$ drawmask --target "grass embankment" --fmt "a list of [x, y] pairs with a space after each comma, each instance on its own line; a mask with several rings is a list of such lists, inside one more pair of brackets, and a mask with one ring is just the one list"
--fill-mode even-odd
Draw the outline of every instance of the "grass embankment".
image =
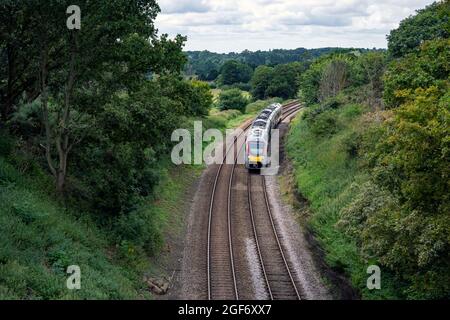
[[347, 206], [359, 193], [354, 183], [361, 185], [370, 178], [360, 164], [358, 158], [353, 154], [355, 137], [367, 128], [367, 118], [370, 114], [364, 105], [350, 104], [313, 107], [292, 123], [291, 128], [287, 141], [287, 153], [292, 162], [295, 174], [295, 182], [300, 192], [310, 203], [311, 215], [309, 223], [317, 239], [325, 251], [326, 261], [329, 266], [335, 270], [348, 276], [353, 286], [359, 290], [364, 299], [396, 298], [397, 294], [394, 289], [394, 285], [388, 274], [383, 273], [383, 283], [382, 290], [369, 291], [366, 287], [366, 282], [368, 277], [367, 268], [371, 265], [371, 261], [363, 261], [358, 254], [356, 243], [342, 232], [337, 225], [340, 219], [341, 210]]
[[[111, 246], [107, 235], [90, 221], [89, 216], [73, 209], [67, 209], [49, 195], [48, 185], [53, 184], [37, 167], [31, 168], [1, 156], [0, 161], [0, 239], [0, 299], [120, 299], [145, 298], [149, 296], [141, 285], [137, 269], [126, 266], [119, 257], [119, 252]], [[66, 288], [67, 268], [71, 265], [78, 265], [81, 269], [82, 289], [71, 291]]]

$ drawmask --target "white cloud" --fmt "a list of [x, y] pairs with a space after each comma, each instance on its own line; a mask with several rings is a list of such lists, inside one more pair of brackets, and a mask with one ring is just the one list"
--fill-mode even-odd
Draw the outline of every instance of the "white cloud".
[[197, 1], [189, 0], [159, 0], [158, 2], [160, 6], [166, 14], [175, 14], [193, 12], [207, 12], [211, 9], [209, 5], [207, 0], [195, 0]]
[[321, 47], [328, 46], [355, 47], [387, 47], [386, 36], [392, 29], [397, 27], [400, 21], [426, 5], [431, 4], [434, 0], [284, 0], [159, 0], [162, 11], [157, 20], [157, 25], [161, 33], [168, 33], [173, 36], [179, 33], [188, 36], [187, 50], [208, 50], [220, 52], [241, 51], [245, 49], [256, 50], [265, 50], [273, 48]]

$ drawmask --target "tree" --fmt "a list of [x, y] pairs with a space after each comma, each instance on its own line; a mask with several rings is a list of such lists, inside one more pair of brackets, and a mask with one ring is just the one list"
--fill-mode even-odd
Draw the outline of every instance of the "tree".
[[[23, 93], [26, 93], [26, 101], [29, 102], [35, 99], [40, 94], [37, 86], [38, 62], [35, 58], [38, 54], [35, 40], [35, 35], [29, 25], [23, 22], [33, 23], [36, 8], [36, 4], [30, 3], [25, 5], [24, 1], [2, 1], [0, 4], [0, 108], [0, 121], [7, 122], [16, 110], [16, 105], [22, 97]], [[54, 68], [50, 64], [49, 69]]]
[[384, 95], [384, 99], [387, 107], [392, 108], [399, 107], [405, 100], [408, 95], [417, 88], [426, 88], [434, 85], [444, 92], [448, 89], [448, 76], [450, 69], [450, 53], [448, 49], [450, 43], [450, 39], [438, 39], [424, 42], [420, 47], [418, 51], [407, 55], [404, 58], [392, 61], [388, 68], [384, 78], [384, 84], [385, 88]]
[[248, 103], [248, 99], [244, 96], [242, 91], [238, 89], [229, 89], [231, 90], [226, 90], [221, 92], [219, 96], [219, 100], [218, 104], [220, 109], [223, 110], [227, 110], [234, 109], [243, 112], [245, 111], [245, 108]]
[[297, 94], [298, 88], [298, 80], [301, 74], [304, 70], [304, 65], [300, 63], [293, 63], [287, 64], [277, 65], [274, 69], [272, 78], [270, 84], [266, 90], [266, 97], [280, 97], [284, 99], [295, 98]]
[[[91, 119], [97, 115], [99, 105], [108, 103], [118, 92], [127, 93], [139, 90], [144, 82], [150, 75], [180, 72], [187, 60], [181, 51], [185, 38], [178, 36], [172, 41], [165, 34], [158, 38], [153, 23], [159, 8], [154, 0], [131, 1], [78, 1], [83, 13], [81, 30], [69, 30], [64, 22], [67, 18], [66, 10], [70, 3], [66, 1], [51, 0], [44, 3], [27, 2], [21, 3], [20, 12], [30, 12], [28, 21], [22, 20], [14, 26], [21, 34], [34, 40], [30, 44], [16, 43], [31, 66], [36, 66], [36, 72], [25, 72], [19, 76], [24, 77], [23, 83], [30, 83], [35, 90], [30, 100], [38, 98], [41, 104], [44, 136], [42, 144], [44, 148], [48, 166], [55, 179], [58, 192], [64, 192], [67, 175], [69, 155], [77, 144], [81, 143], [88, 130], [92, 126]], [[25, 86], [16, 92], [27, 90]], [[2, 33], [5, 28], [2, 22], [1, 27]]]
[[142, 197], [146, 197], [153, 194], [156, 186], [160, 180], [161, 163], [171, 148], [171, 134], [180, 124], [184, 110], [183, 102], [176, 97], [171, 97], [166, 95], [167, 86], [173, 84], [165, 79], [151, 81], [142, 83], [140, 89], [128, 94], [115, 95], [108, 103], [98, 106], [95, 118], [91, 123], [92, 130], [89, 130], [83, 142], [73, 152], [73, 160], [70, 165], [72, 172], [72, 195], [81, 200], [87, 201], [94, 211], [111, 216], [130, 213]]
[[[449, 150], [450, 146], [448, 138], [450, 134], [448, 123], [450, 122], [449, 93], [444, 94], [435, 86], [425, 89], [419, 88], [409, 95], [403, 105], [394, 110], [394, 117], [382, 126], [376, 149], [366, 151], [373, 164], [372, 176], [379, 187], [392, 198], [372, 214], [367, 216], [366, 222], [360, 227], [362, 246], [367, 256], [377, 256], [383, 264], [389, 267], [403, 279], [408, 281], [411, 287], [409, 294], [412, 298], [428, 299], [448, 296], [450, 280], [448, 273], [450, 266], [449, 250], [450, 246], [450, 215], [450, 200], [448, 192], [450, 187]], [[366, 209], [360, 209], [361, 214]]]
[[183, 107], [183, 114], [190, 116], [206, 116], [213, 103], [213, 97], [209, 85], [204, 82], [196, 80], [186, 81], [181, 78], [183, 77], [175, 77], [172, 75], [161, 77], [159, 82], [167, 84], [162, 89], [162, 94], [181, 103]]
[[274, 69], [272, 67], [264, 66], [260, 66], [256, 68], [251, 81], [252, 90], [251, 91], [253, 98], [263, 100], [267, 98], [267, 90], [271, 82], [273, 77], [273, 73]]
[[417, 51], [421, 43], [427, 40], [448, 38], [450, 31], [448, 27], [450, 14], [450, 2], [445, 0], [440, 2], [436, 2], [428, 6], [424, 9], [418, 11], [416, 15], [409, 17], [402, 21], [399, 28], [392, 31], [388, 37], [388, 46], [389, 54], [394, 58], [400, 58], [411, 52]]
[[200, 81], [192, 81], [190, 84], [192, 88], [191, 105], [192, 105], [191, 110], [191, 114], [195, 116], [207, 116], [211, 107], [213, 103], [213, 96], [210, 88], [208, 84], [204, 82]]
[[321, 59], [317, 59], [300, 77], [299, 85], [300, 89], [300, 99], [304, 102], [306, 106], [310, 106], [319, 103], [319, 88], [323, 70], [327, 60]]
[[232, 60], [228, 61], [222, 66], [221, 71], [222, 80], [224, 85], [230, 85], [238, 83], [248, 83], [252, 76], [253, 70], [249, 65]]
[[349, 72], [350, 72], [348, 63], [345, 58], [340, 57], [336, 57], [331, 60], [325, 67], [322, 73], [320, 82], [319, 91], [319, 101], [323, 102], [329, 98], [335, 96], [346, 87], [349, 83]]
[[357, 61], [358, 66], [360, 67], [363, 73], [363, 79], [364, 83], [368, 83], [370, 88], [370, 96], [368, 102], [370, 106], [381, 105], [381, 100], [383, 93], [384, 86], [383, 85], [383, 78], [386, 68], [386, 54], [382, 52], [370, 52], [361, 56]]

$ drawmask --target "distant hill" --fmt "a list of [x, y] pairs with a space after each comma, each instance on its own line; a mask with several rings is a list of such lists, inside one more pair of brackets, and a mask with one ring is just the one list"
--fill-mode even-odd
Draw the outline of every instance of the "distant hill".
[[247, 50], [240, 53], [230, 53], [224, 54], [205, 51], [186, 51], [189, 61], [185, 70], [187, 76], [197, 76], [202, 80], [211, 81], [216, 79], [224, 62], [231, 60], [237, 60], [248, 64], [254, 68], [261, 65], [268, 65], [272, 66], [294, 62], [307, 62], [323, 55], [335, 52], [348, 52], [353, 50], [368, 51], [371, 49], [338, 48], [328, 47], [326, 48], [313, 49], [299, 48], [290, 50], [284, 49], [278, 49], [266, 51], [257, 51], [253, 52]]

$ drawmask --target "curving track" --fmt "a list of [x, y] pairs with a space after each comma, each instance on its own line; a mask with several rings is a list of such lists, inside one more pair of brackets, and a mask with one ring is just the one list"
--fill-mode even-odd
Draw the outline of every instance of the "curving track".
[[[231, 146], [225, 148], [223, 164], [219, 164], [212, 188], [209, 205], [207, 239], [207, 283], [208, 299], [232, 300], [240, 298], [240, 291], [245, 293], [247, 284], [245, 280], [249, 275], [242, 261], [242, 249], [242, 238], [252, 237], [258, 253], [258, 266], [264, 277], [264, 287], [268, 299], [297, 299], [301, 298], [277, 231], [276, 225], [273, 219], [266, 189], [264, 177], [250, 175], [242, 167], [237, 165], [237, 160], [243, 148], [243, 144], [239, 144], [239, 139], [235, 139]], [[284, 106], [283, 119], [289, 118], [300, 110], [300, 105], [295, 101]], [[236, 194], [232, 191], [238, 183], [242, 182], [245, 178], [247, 182], [246, 202], [242, 196], [243, 192]], [[231, 162], [233, 165], [226, 164], [230, 156], [234, 157]], [[241, 227], [246, 224], [251, 225], [251, 229]], [[244, 127], [244, 131], [248, 130], [250, 124]], [[231, 152], [233, 148], [239, 152]], [[243, 212], [237, 211], [243, 208]], [[245, 297], [250, 299], [255, 297]]]

